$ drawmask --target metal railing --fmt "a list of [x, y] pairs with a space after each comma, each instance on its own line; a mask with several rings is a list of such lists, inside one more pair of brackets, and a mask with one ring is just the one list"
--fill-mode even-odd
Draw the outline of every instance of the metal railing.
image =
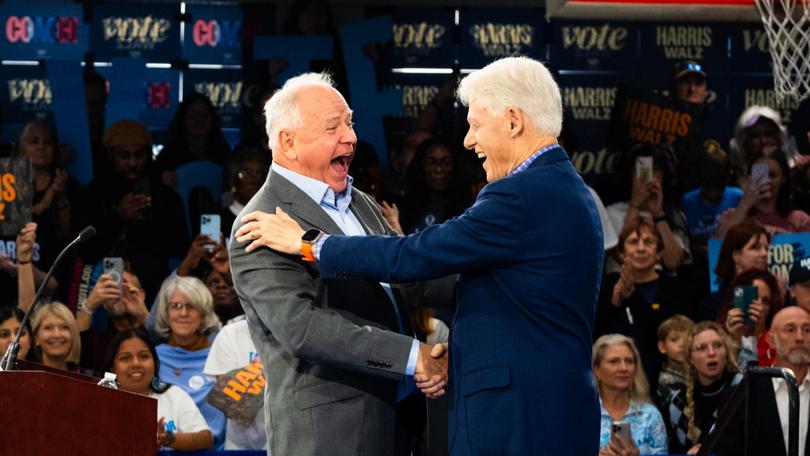
[[744, 406], [744, 455], [748, 456], [748, 438], [752, 435], [749, 431], [748, 415], [747, 410], [750, 391], [750, 378], [756, 377], [780, 378], [786, 381], [788, 394], [788, 441], [787, 456], [798, 456], [799, 430], [799, 392], [795, 378], [790, 372], [782, 368], [762, 367], [753, 366], [746, 368], [743, 378], [723, 408], [712, 431], [708, 434], [699, 451], [697, 456], [707, 456], [712, 452], [720, 437], [724, 432], [740, 407]]

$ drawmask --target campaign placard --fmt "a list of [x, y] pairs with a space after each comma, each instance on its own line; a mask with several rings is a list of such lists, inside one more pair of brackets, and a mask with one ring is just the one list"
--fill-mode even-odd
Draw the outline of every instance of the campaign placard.
[[91, 46], [97, 61], [109, 61], [114, 57], [142, 58], [149, 62], [167, 62], [180, 58], [179, 4], [102, 4], [94, 5], [91, 26]]
[[[807, 258], [810, 253], [810, 233], [792, 233], [790, 234], [779, 234], [772, 237], [768, 252], [768, 268], [771, 273], [780, 278], [787, 284], [790, 271], [796, 261]], [[722, 239], [711, 239], [708, 243], [708, 255], [709, 277], [712, 292], [717, 292], [720, 284], [720, 278], [714, 273], [722, 243]]]
[[206, 401], [221, 411], [229, 418], [247, 427], [252, 425], [256, 416], [262, 409], [264, 401], [264, 388], [266, 381], [261, 360], [257, 357], [254, 361], [242, 368], [236, 369], [218, 377], [216, 383], [206, 397]]
[[15, 157], [17, 158], [0, 158], [0, 236], [16, 236], [25, 225], [31, 221], [31, 208], [33, 196], [33, 176], [30, 158]]
[[242, 63], [243, 13], [238, 5], [204, 5], [188, 3], [185, 12], [191, 16], [190, 22], [186, 23], [182, 50], [184, 58], [193, 64], [209, 64], [238, 65]]
[[639, 57], [639, 47], [640, 27], [639, 23], [615, 21], [577, 21], [554, 19], [551, 23], [550, 64], [559, 70], [596, 71], [628, 71], [627, 62], [636, 62]]
[[459, 24], [460, 30], [460, 44], [459, 61], [462, 68], [479, 69], [500, 58], [520, 55], [546, 61], [546, 50], [543, 35], [545, 20], [542, 9], [488, 9], [484, 8], [461, 12]]
[[392, 15], [393, 37], [392, 64], [393, 68], [406, 67], [450, 68], [453, 64], [453, 9], [425, 9], [403, 9], [396, 12]]
[[5, 60], [37, 60], [57, 58], [62, 60], [81, 61], [88, 48], [88, 27], [83, 21], [82, 5], [66, 3], [59, 4], [19, 2], [3, 2], [0, 6], [0, 19], [4, 25], [4, 32], [0, 37], [0, 55]]
[[679, 157], [693, 146], [702, 133], [703, 106], [689, 103], [680, 102], [662, 94], [625, 86], [621, 86], [617, 92], [615, 105], [611, 116], [610, 137], [610, 144], [618, 150], [626, 151], [636, 144], [658, 144], [665, 143], [671, 145]]

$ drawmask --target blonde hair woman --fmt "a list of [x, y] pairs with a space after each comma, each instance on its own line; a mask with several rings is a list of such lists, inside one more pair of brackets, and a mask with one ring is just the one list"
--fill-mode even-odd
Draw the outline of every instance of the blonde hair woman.
[[[640, 454], [668, 454], [666, 429], [662, 416], [652, 403], [649, 393], [649, 385], [642, 367], [639, 353], [632, 339], [620, 334], [607, 334], [597, 339], [593, 347], [592, 358], [593, 373], [600, 400], [601, 409], [600, 456], [636, 456]], [[631, 438], [628, 442], [618, 434], [614, 435], [612, 429], [614, 422], [625, 422], [630, 426]]]
[[81, 350], [81, 340], [74, 315], [65, 305], [59, 302], [52, 302], [46, 304], [42, 304], [32, 316], [32, 325], [34, 337], [34, 348], [33, 353], [34, 359], [46, 366], [58, 369], [75, 371], [80, 358]]
[[663, 407], [669, 415], [669, 424], [672, 428], [674, 437], [673, 442], [673, 452], [695, 451], [714, 425], [718, 414], [736, 385], [742, 379], [736, 360], [736, 354], [729, 337], [718, 323], [711, 321], [703, 321], [695, 325], [688, 334], [685, 344], [685, 352], [688, 363], [687, 381], [685, 388], [673, 391], [669, 398], [664, 398]]

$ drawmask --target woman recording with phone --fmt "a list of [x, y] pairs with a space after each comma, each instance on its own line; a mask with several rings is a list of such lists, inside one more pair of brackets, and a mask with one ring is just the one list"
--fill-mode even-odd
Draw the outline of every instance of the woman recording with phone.
[[744, 367], [753, 362], [767, 366], [773, 363], [775, 354], [771, 350], [767, 342], [766, 333], [773, 315], [781, 309], [783, 300], [777, 280], [769, 271], [760, 269], [750, 269], [735, 277], [731, 283], [723, 305], [718, 315], [717, 321], [722, 324], [730, 336], [738, 351], [737, 358], [739, 366]]
[[[652, 403], [649, 394], [649, 384], [643, 370], [638, 350], [632, 339], [619, 334], [608, 334], [597, 339], [593, 346], [592, 357], [592, 366], [601, 408], [600, 456], [628, 456], [668, 454], [667, 435], [663, 417]], [[629, 427], [631, 439], [627, 439], [625, 427]]]

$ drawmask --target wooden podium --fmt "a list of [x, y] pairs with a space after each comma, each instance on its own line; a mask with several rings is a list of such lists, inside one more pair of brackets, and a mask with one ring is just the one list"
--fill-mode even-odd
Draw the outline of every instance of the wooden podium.
[[95, 455], [134, 455], [154, 456], [157, 451], [157, 400], [145, 396], [98, 386], [93, 378], [42, 371], [20, 370], [0, 373], [0, 455], [50, 456]]

